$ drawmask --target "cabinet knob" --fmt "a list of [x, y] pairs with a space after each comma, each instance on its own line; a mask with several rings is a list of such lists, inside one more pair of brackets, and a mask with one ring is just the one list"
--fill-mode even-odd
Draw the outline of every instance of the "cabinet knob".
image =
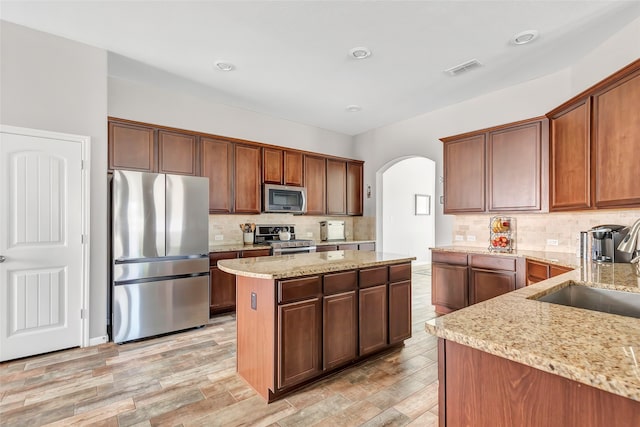
[[5, 256], [1, 256], [0, 254], [0, 263], [3, 263], [6, 259], [6, 257]]

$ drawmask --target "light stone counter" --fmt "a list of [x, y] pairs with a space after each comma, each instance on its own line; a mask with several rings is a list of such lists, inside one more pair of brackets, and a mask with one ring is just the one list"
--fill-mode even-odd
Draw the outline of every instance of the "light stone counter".
[[[267, 245], [262, 245], [244, 244], [240, 242], [239, 243], [223, 244], [225, 245], [215, 244], [209, 244], [209, 252], [211, 253], [231, 251], [252, 250], [268, 249], [270, 247]], [[317, 246], [322, 246], [344, 244], [352, 244], [371, 243], [375, 243], [375, 240], [354, 240], [332, 241], [322, 241], [318, 240], [313, 242]]]
[[[425, 328], [428, 333], [449, 340], [619, 395], [640, 401], [640, 319], [632, 318], [537, 301], [532, 299], [552, 292], [571, 283], [640, 293], [640, 280], [631, 264], [598, 264], [589, 262], [570, 272], [428, 321]], [[538, 260], [553, 262], [549, 258], [534, 256]], [[518, 256], [530, 256], [519, 251]], [[566, 259], [568, 266], [572, 260]], [[574, 257], [574, 262], [580, 261]]]
[[223, 271], [240, 276], [267, 279], [279, 279], [326, 273], [361, 268], [404, 263], [417, 259], [411, 256], [368, 251], [342, 250], [344, 251], [334, 251], [314, 253], [307, 253], [264, 257], [231, 259], [218, 261], [218, 267]]
[[470, 253], [503, 256], [511, 256], [522, 257], [572, 268], [578, 268], [583, 261], [574, 254], [576, 253], [560, 252], [534, 251], [532, 250], [516, 250], [512, 252], [491, 252], [489, 249], [480, 247], [454, 246], [442, 246], [429, 249], [438, 251], [453, 252]]

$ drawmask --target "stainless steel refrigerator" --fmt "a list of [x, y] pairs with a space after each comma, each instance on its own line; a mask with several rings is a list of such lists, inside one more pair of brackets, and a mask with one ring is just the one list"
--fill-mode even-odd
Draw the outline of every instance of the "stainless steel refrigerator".
[[208, 178], [126, 171], [115, 171], [113, 177], [112, 206], [112, 337], [114, 342], [118, 343], [199, 326], [207, 324], [209, 315], [208, 201]]

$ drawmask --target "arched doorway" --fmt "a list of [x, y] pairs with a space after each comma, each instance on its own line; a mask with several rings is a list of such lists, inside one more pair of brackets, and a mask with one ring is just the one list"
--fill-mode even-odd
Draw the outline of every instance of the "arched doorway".
[[[428, 248], [434, 246], [435, 240], [435, 162], [428, 158], [417, 156], [395, 159], [385, 164], [376, 174], [377, 185], [376, 228], [377, 244], [382, 252], [405, 254], [417, 257], [415, 264], [426, 264], [431, 262], [431, 255]], [[418, 205], [419, 211], [416, 211], [416, 194], [419, 198]]]

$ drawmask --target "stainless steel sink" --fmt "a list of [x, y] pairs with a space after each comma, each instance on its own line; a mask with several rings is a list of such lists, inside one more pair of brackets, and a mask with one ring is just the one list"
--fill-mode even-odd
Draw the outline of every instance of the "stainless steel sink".
[[640, 318], [640, 293], [629, 292], [596, 288], [580, 285], [572, 284], [559, 290], [535, 299], [539, 301], [546, 302], [596, 311], [637, 318]]

